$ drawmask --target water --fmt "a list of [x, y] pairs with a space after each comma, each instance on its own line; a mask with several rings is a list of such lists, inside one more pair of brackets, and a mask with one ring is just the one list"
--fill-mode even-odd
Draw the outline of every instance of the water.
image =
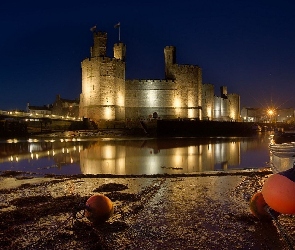
[[0, 141], [0, 171], [8, 170], [30, 172], [40, 174], [56, 174], [60, 175], [77, 174], [112, 174], [119, 175], [134, 174], [138, 175], [191, 173], [213, 171], [223, 171], [266, 167], [270, 158], [268, 146], [269, 142], [269, 134], [260, 134], [255, 137], [249, 138], [184, 138], [162, 139], [148, 139], [144, 138], [132, 139], [95, 138], [83, 139], [64, 139], [60, 138], [44, 139], [12, 140]]

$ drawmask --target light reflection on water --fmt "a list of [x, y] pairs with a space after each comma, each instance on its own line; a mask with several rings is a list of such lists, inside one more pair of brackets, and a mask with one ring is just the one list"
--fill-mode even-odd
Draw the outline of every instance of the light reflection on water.
[[40, 174], [58, 174], [62, 175], [69, 174], [116, 174], [120, 175], [131, 174], [141, 175], [142, 174], [169, 174], [203, 172], [209, 171], [254, 168], [258, 168], [265, 167], [269, 159], [268, 142], [269, 144], [269, 135], [265, 134], [261, 134], [254, 138], [184, 138], [162, 139], [123, 139], [95, 138], [81, 140], [75, 139], [27, 140], [20, 140], [4, 141], [0, 142], [0, 171], [9, 170], [32, 172]]

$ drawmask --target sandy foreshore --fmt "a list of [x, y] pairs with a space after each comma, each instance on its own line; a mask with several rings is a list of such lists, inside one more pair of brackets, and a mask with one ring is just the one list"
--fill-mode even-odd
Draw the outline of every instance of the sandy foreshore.
[[[0, 176], [0, 249], [6, 249], [290, 249], [283, 236], [273, 222], [262, 222], [252, 215], [249, 209], [249, 201], [253, 194], [260, 190], [265, 180], [271, 172], [268, 168], [260, 171], [242, 171], [238, 172], [197, 174], [193, 175], [131, 176], [125, 177], [107, 176], [69, 176], [25, 177], [20, 174], [3, 172]], [[108, 221], [98, 226], [94, 226], [86, 219], [80, 206], [84, 204], [88, 198], [97, 193], [101, 193], [109, 197], [114, 205], [114, 214]], [[288, 215], [279, 215], [278, 220], [289, 238], [295, 239], [295, 217]]]

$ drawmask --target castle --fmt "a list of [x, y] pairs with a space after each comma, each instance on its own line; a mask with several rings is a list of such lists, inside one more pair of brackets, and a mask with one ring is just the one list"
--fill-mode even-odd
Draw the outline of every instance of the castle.
[[126, 67], [125, 63], [126, 49], [126, 44], [119, 42], [113, 45], [114, 58], [107, 57], [106, 53], [107, 43], [107, 33], [93, 30], [93, 38], [94, 42], [90, 52], [90, 57], [83, 60], [81, 64], [82, 72], [82, 92], [80, 96], [79, 116], [89, 118], [95, 121], [114, 121], [153, 118], [171, 119], [180, 118], [216, 120], [239, 120], [240, 114], [240, 96], [236, 94], [228, 94], [226, 86], [221, 87], [221, 97], [214, 96], [214, 86], [211, 84], [202, 84], [202, 71], [200, 67], [195, 65], [180, 65], [176, 63], [176, 49], [173, 45], [164, 47], [165, 65], [165, 79], [161, 80], [131, 80], [125, 79], [125, 73]]

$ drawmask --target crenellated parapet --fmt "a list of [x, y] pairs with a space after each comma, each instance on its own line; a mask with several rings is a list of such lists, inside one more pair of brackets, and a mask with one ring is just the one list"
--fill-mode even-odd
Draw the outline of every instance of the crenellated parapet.
[[101, 56], [103, 57], [99, 57], [85, 58], [82, 62], [82, 64], [85, 60], [85, 62], [90, 61], [88, 62], [94, 61], [92, 62], [108, 63], [112, 62], [115, 63], [119, 63], [123, 64], [125, 63], [121, 60], [116, 58], [106, 57], [108, 56]]

